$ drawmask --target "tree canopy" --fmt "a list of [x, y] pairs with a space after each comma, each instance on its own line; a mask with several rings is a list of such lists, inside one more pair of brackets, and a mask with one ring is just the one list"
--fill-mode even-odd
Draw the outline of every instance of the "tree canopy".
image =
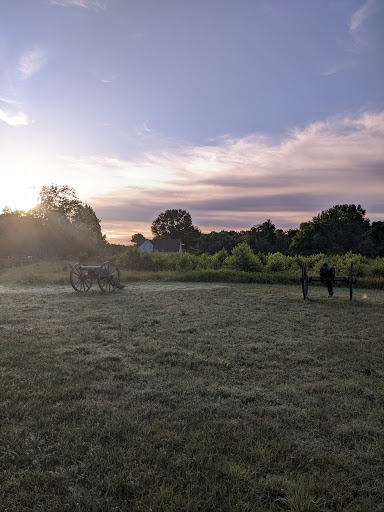
[[363, 239], [363, 235], [367, 233], [370, 225], [369, 219], [365, 218], [366, 211], [359, 205], [345, 204], [343, 205], [337, 205], [327, 210], [323, 211], [310, 221], [301, 224], [299, 232], [294, 237], [290, 246], [292, 251], [296, 254], [308, 254], [322, 252], [328, 254], [342, 254], [351, 251], [358, 252]]
[[105, 235], [101, 232], [100, 222], [91, 206], [82, 203], [77, 196], [76, 191], [71, 187], [64, 185], [43, 186], [38, 197], [38, 204], [28, 212], [22, 211], [13, 211], [9, 208], [5, 208], [0, 216], [0, 235], [2, 242], [0, 248], [0, 256], [30, 255], [36, 257], [67, 257], [81, 253], [91, 255], [97, 253], [106, 243]]
[[131, 242], [133, 242], [137, 247], [139, 246], [146, 240], [144, 236], [140, 233], [139, 233], [132, 235]]
[[201, 232], [197, 227], [193, 225], [191, 215], [186, 210], [178, 209], [170, 209], [163, 212], [154, 220], [151, 226], [151, 230], [154, 237], [157, 238], [180, 239], [185, 244], [185, 248], [191, 252], [195, 252], [197, 250]]

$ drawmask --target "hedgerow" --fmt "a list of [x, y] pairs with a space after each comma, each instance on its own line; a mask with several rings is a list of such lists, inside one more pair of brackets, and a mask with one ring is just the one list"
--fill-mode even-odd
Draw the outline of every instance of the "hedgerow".
[[305, 259], [310, 273], [315, 275], [319, 273], [321, 265], [326, 262], [335, 267], [337, 275], [349, 275], [351, 259], [353, 262], [353, 274], [358, 278], [379, 278], [384, 277], [384, 258], [378, 257], [374, 259], [370, 259], [364, 256], [350, 252], [342, 255], [327, 256], [321, 253], [304, 257], [296, 256], [285, 256], [279, 252], [267, 254], [254, 254], [246, 243], [241, 243], [233, 249], [231, 255], [224, 249], [214, 255], [204, 254], [198, 256], [187, 253], [174, 253], [164, 256], [157, 252], [148, 253], [140, 252], [134, 247], [129, 247], [116, 258], [116, 264], [122, 269], [130, 271], [150, 272], [167, 271], [183, 274], [194, 271], [199, 272], [203, 278], [207, 278], [206, 270], [212, 277], [216, 271], [233, 271], [249, 273], [261, 273], [266, 275], [278, 273], [284, 273], [292, 277], [300, 275], [301, 262]]

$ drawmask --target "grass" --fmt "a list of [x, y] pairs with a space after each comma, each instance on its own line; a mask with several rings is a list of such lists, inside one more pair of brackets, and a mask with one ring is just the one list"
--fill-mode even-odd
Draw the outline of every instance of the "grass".
[[[190, 270], [181, 272], [171, 271], [137, 271], [121, 270], [122, 282], [131, 283], [152, 281], [163, 282], [207, 282], [240, 283], [279, 284], [299, 284], [301, 275], [300, 269], [293, 269], [276, 272], [268, 271], [265, 267], [262, 272], [247, 272], [228, 269], [212, 270]], [[41, 285], [41, 286], [54, 284], [63, 285], [68, 283], [69, 275], [73, 262], [61, 261], [52, 263], [46, 262], [33, 264], [28, 266], [4, 269], [0, 273], [0, 282], [5, 285], [14, 286], [14, 285], [31, 286]], [[377, 289], [384, 290], [384, 277], [378, 276], [358, 277], [356, 288]], [[336, 286], [345, 288], [345, 284], [336, 284]], [[309, 275], [316, 275], [315, 271], [309, 271]], [[100, 262], [88, 262], [88, 264], [100, 264]], [[321, 284], [312, 283], [310, 288]]]
[[350, 303], [348, 287], [336, 289], [335, 297], [329, 300], [325, 288], [310, 287], [310, 302], [303, 301], [300, 286], [244, 284], [161, 282], [138, 282], [107, 296], [100, 293], [96, 285], [87, 294], [78, 294], [68, 285], [0, 285], [0, 511], [213, 511], [219, 511], [365, 512], [381, 511], [384, 500], [384, 437], [383, 433], [384, 373], [384, 294], [379, 290], [356, 289], [354, 302]]

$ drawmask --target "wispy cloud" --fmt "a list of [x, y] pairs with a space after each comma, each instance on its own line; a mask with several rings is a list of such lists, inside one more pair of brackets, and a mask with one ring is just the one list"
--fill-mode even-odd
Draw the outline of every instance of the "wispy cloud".
[[18, 71], [20, 76], [23, 80], [27, 80], [34, 74], [41, 70], [44, 65], [46, 61], [46, 54], [39, 48], [25, 52], [20, 58], [18, 64]]
[[134, 232], [147, 221], [148, 227], [157, 214], [168, 208], [184, 208], [190, 211], [194, 220], [203, 230], [216, 229], [243, 229], [271, 218], [280, 228], [296, 227], [322, 210], [341, 203], [361, 203], [371, 214], [384, 216], [384, 112], [368, 113], [355, 117], [340, 117], [294, 129], [278, 142], [263, 135], [252, 135], [239, 139], [228, 137], [220, 139], [215, 145], [181, 148], [148, 155], [136, 161], [92, 157], [81, 161], [72, 160], [71, 164], [81, 172], [94, 173], [97, 177], [109, 176], [109, 193], [94, 195], [89, 199], [104, 223], [121, 223]]
[[320, 74], [326, 77], [334, 75], [346, 69], [357, 66], [359, 61], [359, 57], [369, 46], [367, 35], [362, 28], [365, 21], [384, 6], [383, 2], [380, 3], [380, 0], [365, 0], [359, 8], [350, 15], [348, 22], [347, 20], [348, 31], [344, 36], [342, 44], [344, 51], [344, 56], [340, 61], [331, 65]]
[[0, 120], [10, 126], [15, 127], [27, 126], [30, 123], [26, 114], [21, 112], [13, 113], [11, 113], [7, 111], [0, 108]]
[[377, 0], [365, 0], [362, 6], [354, 12], [350, 19], [349, 28], [350, 32], [354, 32], [364, 21], [378, 10], [379, 6]]
[[0, 102], [2, 102], [11, 105], [20, 105], [22, 104], [18, 101], [17, 100], [5, 97], [0, 97]]
[[101, 10], [105, 10], [106, 6], [106, 0], [51, 0], [51, 5], [55, 5], [63, 7], [77, 7], [86, 9]]
[[136, 127], [136, 134], [138, 135], [149, 134], [151, 131], [148, 126], [149, 123], [147, 119], [146, 122], [145, 120], [141, 125], [137, 126]]

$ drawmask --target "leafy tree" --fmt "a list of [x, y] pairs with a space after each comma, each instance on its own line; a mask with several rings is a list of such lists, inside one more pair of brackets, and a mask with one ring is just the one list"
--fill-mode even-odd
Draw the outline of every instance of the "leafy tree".
[[140, 233], [136, 234], [134, 234], [131, 239], [131, 243], [132, 241], [136, 246], [137, 247], [138, 247], [147, 239]]
[[40, 257], [46, 257], [59, 256], [63, 257], [75, 255], [81, 252], [91, 254], [95, 254], [106, 245], [105, 235], [101, 232], [100, 222], [91, 206], [81, 204], [73, 187], [52, 185], [43, 187], [40, 192], [38, 205], [28, 212], [13, 211], [9, 208], [5, 208], [0, 216], [0, 235], [2, 243], [0, 249], [1, 255], [30, 255]]
[[217, 232], [213, 231], [208, 234], [201, 234], [200, 245], [200, 253], [207, 253], [212, 255], [224, 249], [230, 253], [242, 240], [243, 232], [229, 231], [223, 231]]
[[360, 249], [361, 253], [370, 257], [378, 257], [376, 256], [384, 257], [384, 221], [378, 221], [373, 223], [367, 232], [363, 235], [361, 244], [360, 245]]
[[191, 216], [187, 211], [179, 209], [171, 209], [159, 214], [159, 215], [153, 222], [151, 226], [151, 230], [155, 238], [180, 239], [185, 245], [186, 250], [190, 252], [197, 252], [201, 232], [197, 227], [193, 225]]
[[0, 216], [0, 256], [4, 257], [9, 256], [24, 256], [28, 255], [36, 257], [41, 255], [44, 249], [43, 238], [40, 236], [44, 229], [42, 221], [27, 215], [24, 211], [16, 210], [13, 211], [9, 208], [4, 208], [3, 212]]
[[53, 184], [49, 186], [43, 186], [38, 195], [38, 205], [30, 211], [34, 216], [49, 220], [53, 218], [57, 221], [67, 223], [70, 219], [76, 215], [77, 211], [81, 205], [81, 202], [77, 196], [75, 189], [66, 185], [55, 185]]
[[81, 202], [77, 207], [75, 212], [71, 220], [71, 225], [76, 229], [78, 238], [80, 237], [85, 238], [88, 242], [92, 242], [93, 245], [106, 244], [106, 236], [101, 232], [100, 219], [98, 219], [92, 207], [86, 204], [82, 206]]
[[225, 261], [225, 265], [236, 270], [244, 271], [249, 272], [257, 272], [262, 271], [263, 265], [259, 258], [253, 253], [251, 249], [246, 243], [247, 242], [243, 242], [234, 248], [232, 254]]
[[310, 221], [301, 224], [299, 232], [293, 238], [290, 248], [296, 254], [310, 254], [321, 252], [328, 254], [342, 254], [349, 251], [358, 250], [363, 236], [369, 229], [369, 219], [365, 219], [365, 210], [360, 206], [344, 204], [345, 205], [337, 205], [319, 214]]
[[245, 241], [251, 248], [255, 252], [266, 253], [275, 251], [276, 239], [276, 229], [274, 225], [269, 218], [267, 221], [262, 224], [257, 225], [252, 227], [249, 231], [246, 231], [244, 237]]

